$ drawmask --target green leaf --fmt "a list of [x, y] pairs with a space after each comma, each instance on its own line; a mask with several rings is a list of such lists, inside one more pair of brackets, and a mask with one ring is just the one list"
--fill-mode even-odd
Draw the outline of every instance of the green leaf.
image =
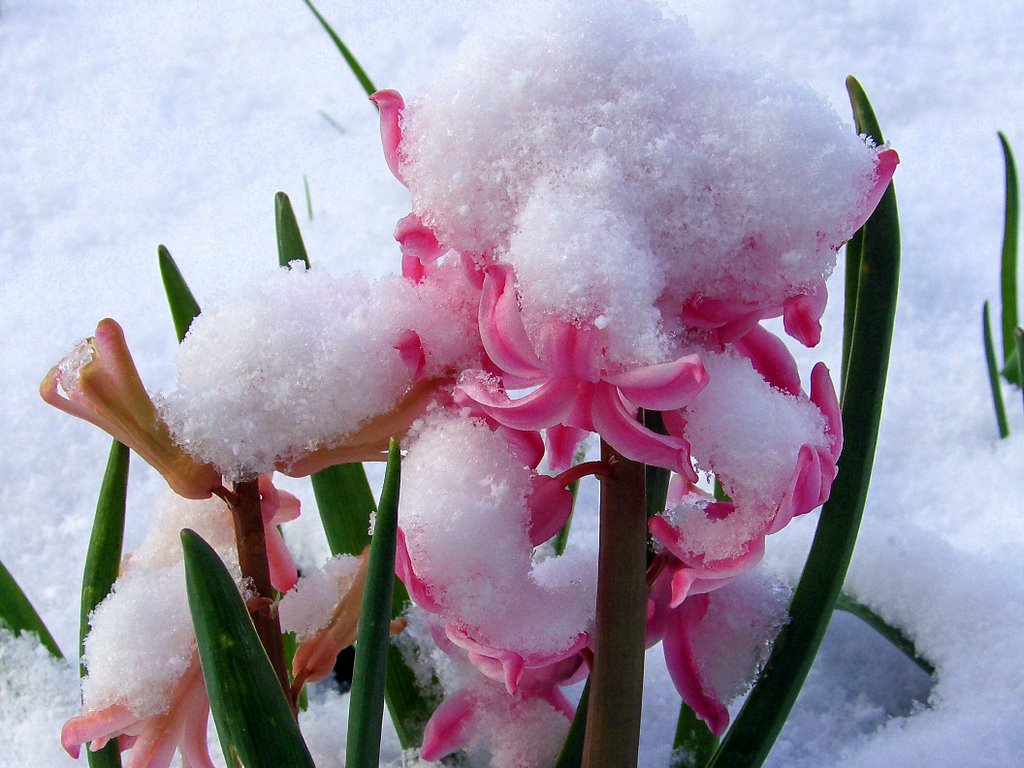
[[1020, 374], [1019, 357], [1015, 348], [1011, 353], [1000, 373], [1003, 378], [1009, 383], [1020, 387], [1022, 381]]
[[554, 768], [579, 768], [582, 764], [586, 726], [589, 704], [590, 682], [588, 678], [583, 690], [565, 742]]
[[704, 722], [700, 720], [689, 706], [685, 702], [681, 703], [670, 763], [670, 768], [703, 768], [718, 746], [719, 740], [710, 730]]
[[[130, 450], [115, 439], [112, 444], [105, 473], [101, 486], [84, 569], [81, 597], [79, 657], [83, 658], [85, 641], [89, 631], [89, 616], [110, 592], [118, 575], [121, 560], [130, 458]], [[120, 750], [115, 740], [96, 752], [86, 752], [90, 768], [121, 768]], [[86, 675], [84, 664], [80, 663], [80, 676]]]
[[275, 196], [275, 217], [279, 264], [283, 267], [288, 267], [291, 262], [301, 261], [308, 270], [310, 264], [290, 199], [285, 193], [279, 191]]
[[1004, 364], [1008, 363], [1015, 346], [1013, 336], [1014, 329], [1018, 324], [1017, 270], [1019, 239], [1019, 185], [1016, 166], [1012, 150], [1004, 134], [1001, 131], [998, 135], [1004, 156], [1005, 174], [1005, 208], [1001, 266], [1002, 332], [1003, 354]]
[[375, 768], [379, 765], [381, 726], [384, 707], [384, 696], [390, 632], [395, 566], [401, 461], [398, 442], [392, 437], [380, 503], [375, 519], [367, 569], [367, 578], [360, 615], [352, 680], [345, 768]]
[[4, 564], [0, 561], [0, 625], [5, 625], [17, 636], [27, 631], [36, 634], [41, 644], [56, 658], [62, 659], [63, 655], [41, 618]]
[[[830, 498], [822, 510], [807, 562], [790, 606], [790, 621], [778, 636], [765, 669], [709, 766], [713, 768], [757, 768], [763, 764], [797, 697], [822, 640], [847, 571], [863, 511], [872, 468], [886, 378], [896, 304], [900, 255], [899, 223], [894, 188], [890, 186], [864, 228], [862, 261], [858, 275], [857, 304], [853, 319], [847, 380], [842, 401], [845, 446]], [[879, 144], [883, 141], [864, 91], [852, 77], [847, 82], [858, 131], [870, 133]]]
[[303, 0], [312, 12], [334, 43], [368, 96], [370, 96], [378, 90], [348, 48], [330, 25], [313, 4], [310, 0]]
[[841, 593], [836, 601], [835, 610], [841, 610], [857, 617], [863, 621], [904, 654], [922, 670], [929, 675], [935, 675], [937, 669], [929, 661], [919, 654], [913, 642], [897, 628], [887, 623], [884, 618], [867, 606], [861, 603], [845, 593]]
[[[572, 524], [573, 514], [572, 509], [564, 524], [552, 540], [552, 546], [556, 555], [559, 556], [563, 554], [567, 545]], [[580, 479], [576, 479], [569, 484], [568, 488], [571, 494], [572, 504], [573, 510], [577, 499]], [[580, 445], [575, 454], [573, 460], [574, 465], [582, 463], [586, 457], [586, 449], [585, 445]]]
[[1014, 350], [1016, 354], [1018, 380], [1024, 382], [1024, 329], [1017, 327], [1014, 330], [1014, 340], [1015, 346]]
[[227, 756], [236, 756], [246, 768], [314, 768], [314, 764], [300, 733], [295, 719], [233, 579], [212, 547], [193, 531], [186, 529], [181, 532], [189, 607], [195, 629], [202, 671], [223, 753]]
[[[665, 510], [671, 472], [661, 466], [645, 465], [645, 489], [646, 515], [648, 519]], [[662, 414], [658, 411], [643, 409], [642, 414], [642, 420], [645, 427], [659, 434], [667, 435], [667, 431], [664, 425]]]
[[179, 342], [183, 339], [195, 317], [200, 314], [200, 308], [171, 255], [165, 246], [158, 245], [158, 260], [166, 294], [177, 336]]
[[989, 302], [985, 301], [983, 305], [982, 319], [983, 323], [983, 340], [985, 356], [993, 402], [1000, 438], [1006, 438], [1009, 434], [1008, 423], [999, 375], [996, 368], [996, 358], [990, 319]]
[[303, 182], [306, 205], [308, 220], [313, 221], [314, 217], [309, 184], [307, 176], [303, 175]]
[[377, 510], [362, 464], [344, 464], [331, 467], [316, 473], [311, 477], [312, 485], [320, 516], [332, 555], [343, 554], [358, 556], [370, 544], [369, 525], [371, 514]]

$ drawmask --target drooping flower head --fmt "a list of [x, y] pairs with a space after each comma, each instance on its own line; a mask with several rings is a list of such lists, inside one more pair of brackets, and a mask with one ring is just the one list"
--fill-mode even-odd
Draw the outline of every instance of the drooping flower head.
[[211, 465], [198, 462], [172, 440], [169, 430], [144, 387], [127, 346], [122, 328], [113, 319], [104, 319], [97, 326], [95, 335], [80, 342], [71, 353], [49, 371], [40, 386], [40, 393], [45, 401], [63, 411], [96, 425], [132, 449], [162, 474], [174, 491], [185, 498], [205, 499], [220, 485], [220, 475]]

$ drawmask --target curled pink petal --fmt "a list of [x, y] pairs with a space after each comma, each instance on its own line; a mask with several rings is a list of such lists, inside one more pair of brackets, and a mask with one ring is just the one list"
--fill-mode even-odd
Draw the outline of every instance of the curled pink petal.
[[820, 342], [821, 330], [820, 320], [826, 307], [828, 295], [826, 285], [822, 282], [806, 293], [790, 297], [785, 300], [783, 306], [783, 320], [786, 333], [807, 347], [814, 347]]
[[864, 206], [852, 220], [850, 230], [852, 234], [864, 224], [873, 212], [891, 182], [896, 168], [900, 161], [897, 152], [889, 147], [879, 150], [875, 172], [875, 182], [864, 202]]
[[66, 752], [72, 757], [78, 759], [82, 745], [102, 739], [106, 741], [118, 734], [126, 731], [139, 721], [138, 717], [124, 705], [115, 704], [99, 710], [91, 711], [72, 718], [65, 723], [61, 731], [61, 743]]
[[573, 502], [572, 493], [558, 479], [541, 475], [533, 477], [533, 490], [527, 502], [531, 512], [529, 535], [531, 545], [537, 546], [547, 541], [557, 534], [565, 524], [572, 512]]
[[602, 377], [599, 365], [601, 357], [600, 335], [591, 328], [578, 328], [574, 324], [555, 318], [550, 318], [541, 328], [539, 340], [537, 346], [542, 350], [541, 357], [547, 375], [574, 379], [578, 381], [592, 383], [597, 382]]
[[427, 761], [436, 761], [457, 751], [468, 744], [477, 699], [469, 692], [461, 691], [446, 699], [434, 712], [424, 730], [422, 746], [420, 752], [420, 758]]
[[772, 386], [798, 398], [802, 392], [800, 375], [796, 362], [783, 341], [759, 325], [734, 343], [734, 348], [742, 355], [750, 360], [755, 370]]
[[403, 257], [402, 266], [402, 275], [417, 282], [421, 282], [428, 270], [444, 253], [444, 249], [440, 244], [434, 234], [415, 213], [410, 213], [399, 221], [394, 232], [395, 239], [400, 245]]
[[624, 456], [633, 460], [668, 468], [696, 482], [698, 478], [690, 460], [689, 444], [681, 437], [661, 435], [646, 428], [635, 417], [635, 410], [631, 412], [624, 403], [616, 387], [603, 382], [595, 385], [592, 414], [595, 430], [614, 448]]
[[690, 403], [706, 385], [707, 373], [698, 355], [690, 354], [668, 363], [639, 367], [622, 373], [604, 376], [604, 380], [617, 387], [629, 401], [641, 407], [662, 411], [678, 409]]
[[564, 379], [551, 379], [529, 394], [513, 401], [482, 371], [466, 371], [460, 379], [457, 387], [480, 406], [482, 411], [502, 425], [520, 430], [538, 430], [564, 421], [574, 407], [576, 388], [572, 381]]
[[718, 338], [723, 343], [728, 343], [745, 335], [764, 317], [774, 316], [775, 312], [750, 303], [736, 302], [696, 295], [686, 301], [681, 312], [681, 319], [686, 326], [707, 329], [718, 329]]
[[693, 634], [708, 610], [709, 600], [704, 594], [689, 599], [673, 613], [663, 643], [667, 668], [678, 692], [684, 700], [715, 735], [723, 735], [729, 720], [728, 710], [708, 689], [703, 680], [693, 646]]
[[416, 575], [408, 549], [406, 538], [403, 531], [400, 527], [397, 532], [396, 559], [396, 574], [406, 587], [413, 601], [423, 609], [432, 613], [441, 613], [442, 607], [431, 595], [428, 585]]
[[377, 91], [370, 98], [379, 108], [381, 137], [386, 161], [389, 168], [393, 174], [401, 183], [406, 184], [400, 169], [400, 152], [401, 134], [400, 119], [401, 113], [404, 108], [404, 100], [398, 91], [390, 89]]
[[553, 470], [558, 471], [569, 468], [574, 460], [578, 448], [589, 433], [588, 430], [557, 424], [548, 427], [545, 433], [545, 439], [547, 446], [548, 464]]
[[833, 461], [837, 461], [841, 453], [844, 439], [843, 435], [842, 414], [839, 401], [828, 369], [824, 364], [819, 362], [812, 370], [811, 377], [811, 390], [810, 399], [819, 409], [825, 418], [829, 434], [832, 439], [831, 448], [831, 456]]
[[401, 359], [413, 381], [419, 381], [423, 376], [423, 372], [426, 365], [426, 358], [424, 348], [420, 336], [414, 331], [407, 329], [399, 334], [398, 340], [394, 345], [394, 349], [399, 352]]
[[535, 378], [542, 375], [541, 365], [523, 325], [514, 288], [514, 274], [508, 265], [494, 264], [486, 268], [479, 311], [479, 324], [481, 337], [486, 353], [500, 370], [524, 379]]

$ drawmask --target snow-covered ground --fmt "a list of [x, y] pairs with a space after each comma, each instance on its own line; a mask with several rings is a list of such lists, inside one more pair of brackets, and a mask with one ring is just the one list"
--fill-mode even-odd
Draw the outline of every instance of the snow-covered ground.
[[[157, 271], [156, 244], [167, 244], [199, 298], [276, 266], [272, 194], [284, 189], [296, 205], [312, 261], [335, 274], [354, 268], [377, 275], [396, 270], [399, 256], [390, 232], [410, 203], [383, 163], [375, 112], [323, 32], [299, 0], [275, 3], [88, 3], [77, 0], [5, 0], [0, 7], [0, 321], [5, 344], [0, 452], [0, 558], [20, 582], [67, 654], [77, 645], [79, 582], [91, 516], [110, 440], [97, 430], [43, 405], [35, 391], [45, 371], [104, 316], [121, 321], [146, 384], [159, 391], [172, 387], [175, 340]], [[997, 129], [1024, 153], [1024, 23], [1011, 3], [900, 2], [675, 1], [699, 35], [758, 54], [811, 85], [847, 115], [843, 78], [858, 75], [902, 161], [895, 177], [904, 236], [904, 265], [893, 357], [875, 475], [847, 588], [909, 634], [939, 669], [935, 685], [855, 619], [838, 615], [795, 711], [769, 762], [777, 767], [1018, 766], [1024, 738], [1017, 721], [1024, 704], [1024, 662], [1021, 658], [1024, 430], [1019, 394], [1008, 394], [1012, 437], [998, 441], [983, 365], [979, 321], [982, 300], [997, 299], [1003, 184]], [[483, 12], [475, 2], [347, 3], [324, 1], [322, 7], [378, 85], [413, 93], [432, 64], [453, 49], [468, 21]], [[76, 671], [51, 662], [26, 642], [0, 641], [0, 766], [73, 765], [58, 745], [60, 724], [77, 710]], [[650, 656], [642, 761], [644, 766], [665, 766], [678, 702], [656, 653]], [[344, 702], [322, 692], [305, 729], [324, 766], [336, 747]], [[771, 541], [767, 563], [791, 578], [798, 572], [815, 520], [802, 519]], [[162, 480], [137, 462], [131, 479], [127, 545], [138, 542]], [[830, 304], [822, 345], [801, 355], [803, 370], [819, 357], [838, 370], [841, 306]], [[327, 549], [312, 514], [289, 530], [302, 559], [313, 562]], [[305, 221], [303, 178], [308, 179], [315, 218]]]

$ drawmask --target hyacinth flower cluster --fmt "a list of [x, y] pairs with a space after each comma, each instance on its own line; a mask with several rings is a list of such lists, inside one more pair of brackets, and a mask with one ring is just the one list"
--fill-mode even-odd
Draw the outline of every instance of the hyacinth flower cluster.
[[[302, 641], [292, 669], [293, 691], [328, 674], [337, 652], [354, 640], [366, 560], [343, 558], [300, 580], [277, 526], [298, 514], [297, 504], [268, 480], [274, 470], [299, 478], [339, 464], [383, 459], [389, 438], [399, 438], [405, 451], [395, 570], [414, 603], [393, 629], [440, 683], [442, 700], [425, 727], [419, 757], [434, 761], [461, 749], [484, 750], [493, 766], [548, 766], [556, 756], [575, 708], [561, 689], [586, 677], [594, 661], [598, 574], [595, 552], [574, 544], [557, 555], [549, 543], [567, 524], [574, 506], [569, 484], [588, 476], [612, 478], [621, 466], [600, 460], [573, 464], [587, 442], [602, 441], [622, 459], [673, 473], [666, 503], [650, 519], [646, 641], [661, 646], [679, 695], [716, 735], [727, 729], [729, 701], [745, 689], [784, 618], [785, 588], [757, 569], [767, 538], [828, 499], [843, 441], [838, 401], [826, 366], [814, 366], [807, 389], [789, 348], [763, 322], [778, 317], [786, 334], [805, 346], [816, 346], [837, 251], [867, 219], [894, 175], [897, 153], [854, 136], [818, 97], [764, 67], [698, 42], [683, 22], [643, 5], [578, 3], [556, 11], [537, 8], [472, 33], [409, 104], [394, 90], [376, 92], [386, 164], [411, 195], [412, 211], [396, 225], [402, 273], [373, 282], [293, 267], [207, 301], [179, 348], [177, 387], [159, 398], [146, 394], [117, 323], [108, 320], [45, 378], [43, 399], [110, 432], [161, 472], [181, 499], [124, 566], [113, 592], [92, 617], [83, 714], [67, 722], [62, 740], [70, 753], [118, 738], [137, 766], [166, 766], [178, 748], [186, 765], [211, 765], [205, 744], [208, 706], [184, 600], [180, 553], [168, 532], [191, 526], [215, 546], [254, 610], [267, 611], [268, 596], [252, 586], [221, 498], [236, 507], [242, 485], [257, 484], [269, 579], [283, 598], [271, 609]], [[160, 636], [140, 638], [146, 617], [128, 608], [156, 588], [180, 609], [161, 605]], [[117, 669], [145, 669], [145, 679], [120, 686]], [[662, 430], [643, 419], [659, 413]]]

